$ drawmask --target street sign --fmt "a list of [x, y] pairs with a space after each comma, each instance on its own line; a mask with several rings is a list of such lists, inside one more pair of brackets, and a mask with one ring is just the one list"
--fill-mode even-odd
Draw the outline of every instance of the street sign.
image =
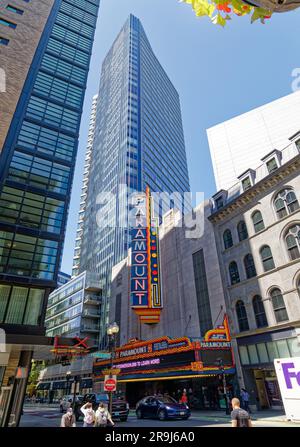
[[116, 375], [120, 374], [121, 370], [117, 368], [114, 368], [110, 369], [106, 369], [102, 370], [102, 374], [106, 376], [107, 375]]
[[117, 383], [116, 376], [111, 377], [107, 376], [105, 376], [104, 386], [104, 390], [108, 392], [111, 392], [116, 391]]

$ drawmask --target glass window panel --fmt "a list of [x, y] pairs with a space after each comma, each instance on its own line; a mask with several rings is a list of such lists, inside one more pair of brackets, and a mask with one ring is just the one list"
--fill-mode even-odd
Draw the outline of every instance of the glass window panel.
[[279, 358], [279, 354], [277, 349], [276, 342], [268, 342], [267, 345], [268, 354], [271, 362], [276, 358]]
[[266, 345], [265, 343], [259, 343], [258, 345], [257, 343], [257, 348], [260, 361], [260, 363], [269, 363], [269, 359], [267, 350]]
[[256, 345], [252, 344], [254, 345], [248, 345], [248, 350], [251, 364], [255, 364], [259, 363], [258, 355], [257, 354]]
[[300, 357], [300, 341], [296, 338], [291, 338], [287, 340], [290, 354], [291, 357]]
[[44, 295], [44, 290], [36, 289], [30, 289], [24, 320], [24, 324], [33, 325], [38, 325], [39, 323]]
[[5, 319], [5, 323], [9, 324], [22, 324], [23, 316], [25, 308], [27, 295], [28, 293], [28, 289], [23, 287], [13, 287], [12, 292], [9, 303], [7, 314]]
[[247, 348], [246, 346], [240, 346], [239, 349], [240, 357], [242, 365], [249, 365], [250, 363]]
[[9, 286], [4, 285], [0, 285], [0, 322], [3, 322], [4, 317], [10, 291], [11, 287]]
[[280, 358], [288, 358], [289, 356], [289, 351], [288, 347], [287, 340], [278, 340], [276, 343]]

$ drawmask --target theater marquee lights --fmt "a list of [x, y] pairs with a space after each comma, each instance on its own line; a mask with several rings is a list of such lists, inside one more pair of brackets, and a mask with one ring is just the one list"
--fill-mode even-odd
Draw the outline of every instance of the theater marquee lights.
[[153, 216], [153, 205], [150, 190], [148, 187], [145, 193], [135, 195], [133, 204], [134, 220], [131, 231], [132, 241], [131, 270], [131, 286], [130, 290], [131, 298], [131, 305], [141, 322], [147, 324], [154, 324], [159, 323], [161, 310], [163, 308], [161, 292], [160, 277], [159, 238], [159, 220]]

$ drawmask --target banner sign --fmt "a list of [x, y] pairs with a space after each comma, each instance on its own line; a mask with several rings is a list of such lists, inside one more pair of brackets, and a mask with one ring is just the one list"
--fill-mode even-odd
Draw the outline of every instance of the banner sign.
[[139, 194], [134, 196], [133, 210], [134, 216], [134, 222], [132, 222], [131, 239], [131, 246], [132, 250], [131, 257], [131, 279], [130, 284], [131, 306], [132, 307], [142, 323], [149, 324], [159, 323], [161, 309], [163, 308], [161, 292], [160, 277], [159, 240], [159, 220], [153, 216], [153, 205], [149, 187], [147, 187], [145, 194]]
[[275, 359], [274, 362], [277, 378], [287, 418], [288, 419], [293, 420], [300, 421], [300, 357], [295, 357], [291, 358], [287, 358]]

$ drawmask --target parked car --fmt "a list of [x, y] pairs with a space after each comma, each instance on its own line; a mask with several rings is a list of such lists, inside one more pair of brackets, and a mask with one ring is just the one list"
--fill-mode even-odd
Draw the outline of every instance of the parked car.
[[[109, 404], [109, 395], [105, 393], [90, 393], [85, 395], [80, 403], [79, 402], [75, 404], [75, 416], [77, 421], [84, 416], [80, 410], [80, 409], [84, 404], [89, 402], [92, 403], [93, 409], [95, 410], [98, 408], [99, 404], [103, 402], [108, 408]], [[127, 421], [128, 416], [129, 412], [129, 404], [125, 400], [115, 396], [113, 396], [112, 407], [112, 420], [118, 419], [121, 421]]]
[[[73, 403], [74, 395], [65, 395], [60, 401], [60, 409], [61, 413], [65, 412], [72, 404]], [[79, 405], [81, 401], [82, 403], [83, 397], [82, 395], [76, 395], [75, 400], [75, 406], [78, 402], [78, 406]]]
[[179, 403], [171, 397], [166, 397], [150, 396], [144, 398], [137, 403], [136, 408], [136, 414], [138, 419], [147, 418], [156, 418], [162, 421], [168, 419], [188, 419], [191, 414], [189, 407], [185, 404]]

